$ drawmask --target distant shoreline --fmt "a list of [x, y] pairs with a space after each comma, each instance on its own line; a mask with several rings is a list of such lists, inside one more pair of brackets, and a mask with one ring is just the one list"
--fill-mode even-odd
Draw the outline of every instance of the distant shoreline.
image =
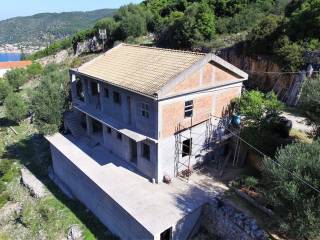
[[20, 52], [18, 51], [8, 51], [0, 50], [0, 54], [22, 54], [21, 50]]

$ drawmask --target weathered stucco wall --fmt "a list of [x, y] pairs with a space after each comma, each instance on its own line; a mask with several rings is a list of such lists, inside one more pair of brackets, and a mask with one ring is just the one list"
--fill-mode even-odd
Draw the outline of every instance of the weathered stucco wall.
[[[160, 240], [160, 233], [151, 233], [121, 206], [76, 166], [72, 162], [68, 157], [61, 153], [55, 146], [51, 145], [52, 161], [53, 173], [59, 186], [65, 192], [81, 201], [84, 205], [94, 213], [98, 218], [109, 230], [122, 239], [128, 240], [130, 239], [134, 240], [138, 239], [149, 240]], [[183, 240], [188, 239], [190, 233], [195, 231], [198, 226], [199, 218], [202, 212], [202, 208], [201, 206], [192, 211], [188, 210], [189, 214], [185, 215], [181, 214], [181, 217], [178, 221], [170, 222], [169, 218], [165, 225], [169, 225], [172, 230], [172, 240]], [[144, 208], [143, 201], [143, 196], [141, 196], [141, 208]], [[110, 187], [114, 186], [114, 182], [110, 182]], [[156, 215], [152, 221], [158, 221]], [[114, 179], [114, 181], [121, 181], [121, 179]], [[181, 209], [186, 207], [182, 204], [181, 204]], [[150, 209], [146, 208], [146, 211], [153, 211]], [[129, 192], [127, 197], [130, 197]], [[178, 200], [176, 204], [179, 204]]]
[[133, 218], [119, 205], [103, 191], [82, 172], [74, 165], [62, 154], [53, 146], [51, 145], [52, 160], [54, 173], [62, 180], [76, 198], [78, 199], [95, 214], [102, 223], [108, 227], [110, 231], [117, 235], [122, 239], [154, 239], [154, 236], [150, 233], [140, 224]]

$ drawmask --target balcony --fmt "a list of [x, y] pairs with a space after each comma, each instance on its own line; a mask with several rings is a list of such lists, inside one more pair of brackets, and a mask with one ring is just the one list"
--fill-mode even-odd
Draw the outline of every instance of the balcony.
[[89, 115], [91, 117], [95, 119], [105, 125], [123, 134], [136, 141], [136, 142], [140, 142], [145, 140], [148, 139], [155, 143], [158, 141], [157, 140], [143, 134], [139, 134], [139, 130], [135, 129], [128, 129], [127, 125], [115, 120], [115, 119], [102, 112], [98, 110], [93, 108], [92, 106], [82, 102], [75, 102], [74, 104], [74, 108]]

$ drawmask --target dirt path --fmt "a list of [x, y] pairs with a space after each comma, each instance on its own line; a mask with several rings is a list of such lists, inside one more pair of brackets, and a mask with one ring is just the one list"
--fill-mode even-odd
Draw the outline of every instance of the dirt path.
[[290, 120], [291, 120], [293, 125], [292, 128], [295, 129], [308, 133], [312, 131], [313, 130], [313, 126], [309, 124], [308, 125], [308, 120], [304, 117], [298, 116], [292, 113], [286, 112], [284, 112], [280, 115], [285, 117]]

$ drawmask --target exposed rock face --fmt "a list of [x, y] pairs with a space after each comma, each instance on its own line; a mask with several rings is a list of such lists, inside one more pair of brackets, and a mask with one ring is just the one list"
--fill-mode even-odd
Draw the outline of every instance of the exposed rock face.
[[70, 53], [68, 50], [62, 50], [57, 53], [53, 55], [46, 57], [40, 59], [39, 62], [44, 66], [48, 64], [60, 64], [64, 62], [69, 58], [71, 58]]
[[238, 67], [249, 74], [249, 80], [245, 83], [247, 87], [264, 91], [269, 91], [274, 90], [275, 85], [276, 85], [279, 97], [282, 98], [286, 94], [286, 90], [289, 89], [293, 81], [294, 81], [295, 75], [291, 74], [278, 74], [276, 73], [281, 72], [281, 68], [269, 58], [265, 56], [253, 57], [248, 56], [240, 51], [237, 47], [232, 47], [221, 50], [218, 54], [221, 57], [232, 64]]
[[72, 225], [69, 229], [67, 237], [67, 240], [82, 240], [83, 238], [83, 234], [81, 229], [79, 225]]
[[208, 232], [217, 235], [219, 239], [228, 240], [267, 240], [267, 233], [258, 226], [255, 220], [249, 217], [243, 213], [235, 209], [232, 205], [217, 198], [216, 198], [204, 207], [203, 213], [202, 224], [206, 228]]
[[29, 190], [31, 195], [36, 198], [41, 198], [47, 195], [47, 193], [44, 184], [33, 175], [30, 171], [25, 168], [24, 168], [22, 169], [21, 170], [21, 183]]
[[103, 45], [99, 43], [98, 39], [95, 37], [88, 39], [82, 42], [78, 42], [76, 48], [75, 54], [78, 55], [80, 55], [84, 53], [93, 53], [98, 52], [103, 50]]

